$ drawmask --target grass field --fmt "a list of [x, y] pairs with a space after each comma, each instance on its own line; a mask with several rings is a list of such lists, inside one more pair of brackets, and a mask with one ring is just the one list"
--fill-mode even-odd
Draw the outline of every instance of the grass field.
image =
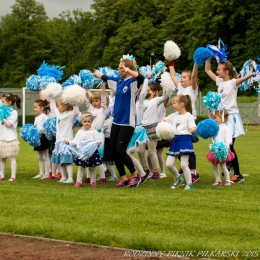
[[[260, 126], [249, 126], [246, 136], [239, 137], [236, 141], [235, 146], [239, 159], [241, 171], [245, 176], [245, 183], [235, 184], [230, 187], [223, 186], [215, 187], [211, 186], [214, 180], [212, 169], [205, 156], [209, 149], [210, 140], [201, 140], [194, 145], [197, 156], [197, 169], [201, 177], [199, 181], [194, 184], [195, 191], [184, 191], [182, 186], [175, 191], [170, 188], [173, 182], [173, 178], [167, 170], [167, 178], [154, 181], [148, 180], [137, 188], [116, 188], [116, 182], [109, 182], [94, 189], [87, 185], [77, 189], [71, 184], [62, 184], [55, 181], [32, 179], [38, 172], [37, 154], [28, 144], [21, 140], [20, 146], [21, 150], [17, 160], [18, 167], [17, 176], [17, 181], [12, 183], [5, 181], [0, 181], [1, 197], [0, 232], [12, 233], [105, 245], [144, 250], [154, 250], [169, 251], [178, 250], [199, 252], [204, 251], [239, 251], [239, 255], [236, 259], [252, 259], [250, 254], [259, 255], [253, 259], [260, 259], [260, 234], [259, 215], [260, 211], [259, 202], [260, 197], [259, 162]], [[6, 180], [10, 175], [10, 166], [8, 161]], [[73, 174], [76, 179], [76, 166]]]

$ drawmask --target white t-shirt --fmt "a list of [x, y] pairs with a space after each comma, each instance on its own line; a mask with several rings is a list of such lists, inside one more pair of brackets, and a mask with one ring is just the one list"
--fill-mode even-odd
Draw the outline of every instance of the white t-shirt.
[[4, 122], [0, 120], [0, 140], [3, 141], [10, 141], [17, 140], [17, 134], [16, 130], [18, 122], [18, 114], [16, 110], [12, 110], [12, 111], [9, 117], [8, 117], [4, 120], [9, 122], [10, 126], [6, 126]]
[[165, 121], [173, 125], [175, 131], [175, 135], [191, 135], [190, 129], [195, 127], [196, 129], [196, 125], [193, 116], [188, 112], [182, 115], [179, 114], [179, 112], [176, 112], [164, 118]]
[[229, 113], [229, 114], [234, 113], [239, 113], [239, 111], [237, 105], [237, 99], [236, 101], [238, 89], [239, 85], [236, 85], [236, 79], [232, 79], [227, 81], [225, 81], [221, 78], [217, 77], [216, 80], [216, 85], [218, 86], [218, 90], [217, 91], [220, 95], [222, 99], [220, 106], [220, 107], [224, 107]]
[[223, 142], [227, 145], [228, 149], [232, 143], [232, 133], [227, 124], [225, 123], [221, 123], [219, 126], [219, 130], [217, 136], [213, 138], [213, 141], [222, 142]]
[[198, 94], [198, 87], [195, 91], [192, 87], [193, 86], [186, 87], [184, 88], [181, 84], [180, 82], [178, 85], [178, 90], [177, 95], [181, 94], [184, 95], [189, 95], [191, 99], [192, 107], [192, 114], [195, 120], [196, 118], [197, 120], [196, 105], [196, 101]]
[[43, 113], [35, 117], [34, 124], [40, 131], [44, 133], [43, 126], [44, 122], [48, 119], [48, 116], [45, 114]]
[[104, 137], [109, 138], [110, 138], [111, 127], [112, 127], [113, 118], [111, 115], [109, 118], [104, 121], [103, 128]]
[[160, 120], [166, 116], [166, 109], [164, 105], [164, 103], [161, 103], [158, 108], [158, 118], [160, 123]]

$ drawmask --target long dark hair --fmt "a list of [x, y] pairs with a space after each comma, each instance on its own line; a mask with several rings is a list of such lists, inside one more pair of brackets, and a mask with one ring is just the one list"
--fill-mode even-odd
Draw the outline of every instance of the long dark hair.
[[1, 96], [4, 98], [9, 102], [11, 102], [12, 107], [15, 103], [17, 107], [19, 110], [21, 107], [21, 100], [19, 96], [15, 94], [11, 93], [6, 93]]

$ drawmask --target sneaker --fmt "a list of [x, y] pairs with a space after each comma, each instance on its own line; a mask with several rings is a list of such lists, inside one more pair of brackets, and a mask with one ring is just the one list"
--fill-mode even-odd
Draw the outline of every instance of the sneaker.
[[179, 169], [179, 173], [180, 175], [183, 174], [183, 171], [181, 167]]
[[92, 182], [91, 185], [91, 187], [95, 188], [96, 187], [96, 183], [94, 182]]
[[192, 183], [194, 183], [200, 179], [200, 177], [197, 171], [196, 170], [192, 172], [191, 171]]
[[55, 179], [55, 176], [52, 175], [52, 172], [50, 172], [48, 177], [48, 181], [49, 180]]
[[62, 175], [59, 171], [55, 176], [55, 178], [60, 179], [62, 178]]
[[234, 175], [231, 179], [231, 181], [238, 183], [243, 183], [245, 181], [242, 175], [241, 174], [239, 175]]
[[139, 175], [138, 175], [134, 177], [131, 177], [130, 179], [129, 186], [132, 187], [138, 187], [139, 183], [140, 185], [141, 179]]
[[74, 180], [72, 179], [68, 179], [64, 181], [63, 182], [63, 183], [68, 184], [74, 183]]
[[47, 175], [43, 175], [40, 179], [47, 179], [49, 177]]
[[215, 180], [215, 182], [211, 185], [213, 186], [217, 186], [222, 185], [222, 182], [219, 180]]
[[62, 183], [68, 179], [65, 178], [60, 178], [60, 180], [56, 182], [58, 182]]
[[99, 176], [95, 179], [99, 181], [101, 178], [100, 176]]
[[83, 181], [83, 183], [90, 183], [90, 178], [85, 178]]
[[32, 178], [36, 178], [34, 179], [38, 178], [40, 178], [44, 177], [40, 174], [37, 175]]
[[185, 190], [194, 190], [194, 186], [191, 184], [187, 184], [184, 189]]
[[11, 182], [16, 181], [16, 178], [11, 178], [7, 181]]
[[140, 181], [141, 184], [145, 182], [148, 178], [149, 176], [149, 172], [148, 172], [143, 176], [141, 176], [141, 183]]
[[175, 179], [175, 181], [171, 187], [173, 189], [174, 189], [178, 188], [183, 181], [183, 178], [181, 176], [177, 176], [179, 177]]
[[75, 187], [77, 188], [81, 187], [82, 184], [80, 182], [76, 182]]
[[0, 180], [4, 180], [4, 178], [0, 176]]
[[160, 178], [160, 176], [158, 172], [153, 172], [153, 174], [151, 178], [152, 180], [156, 180]]
[[231, 185], [233, 182], [229, 180], [228, 180], [226, 181], [225, 182], [225, 186], [231, 186]]
[[160, 173], [160, 178], [166, 178], [167, 177], [166, 173]]
[[101, 178], [99, 181], [99, 184], [105, 184], [106, 183], [106, 179], [105, 178]]
[[152, 176], [152, 174], [149, 169], [143, 171], [147, 174], [148, 174], [148, 178], [151, 178]]
[[105, 172], [105, 176], [108, 177], [112, 176], [111, 175], [110, 171], [107, 169]]
[[128, 187], [129, 185], [129, 180], [120, 180], [117, 185], [117, 187]]
[[117, 181], [118, 180], [117, 176], [111, 176], [109, 180], [107, 181]]

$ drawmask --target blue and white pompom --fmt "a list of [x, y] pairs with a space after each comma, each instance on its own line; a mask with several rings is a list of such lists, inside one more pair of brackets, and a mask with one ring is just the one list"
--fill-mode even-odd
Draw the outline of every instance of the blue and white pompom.
[[[241, 78], [248, 75], [252, 73], [254, 68], [253, 69], [252, 60], [250, 59], [248, 60], [244, 63], [242, 68], [239, 74], [239, 75]], [[241, 83], [239, 88], [241, 91], [245, 90], [250, 89], [251, 85], [252, 86], [254, 79], [253, 81], [253, 77], [251, 77], [249, 78], [243, 82]]]
[[43, 77], [35, 75], [31, 75], [26, 81], [26, 89], [28, 89], [32, 91], [44, 90], [47, 86], [47, 85], [51, 83], [55, 83], [56, 82], [55, 78], [51, 77], [43, 76]]
[[39, 129], [35, 126], [32, 127], [28, 129], [30, 130], [27, 133], [27, 140], [28, 144], [34, 147], [39, 147], [41, 144], [41, 139], [42, 133], [40, 129]]
[[219, 142], [215, 141], [211, 144], [210, 148], [210, 152], [212, 153], [214, 157], [217, 161], [222, 162], [226, 160], [229, 154], [229, 151], [227, 145], [223, 142]]
[[13, 106], [7, 106], [4, 104], [0, 102], [1, 103], [0, 108], [0, 121], [4, 121], [6, 119], [11, 115], [13, 108]]
[[219, 125], [212, 119], [206, 119], [198, 123], [197, 128], [195, 134], [198, 136], [202, 137], [204, 139], [212, 138], [216, 136], [217, 136], [219, 129]]
[[175, 135], [175, 131], [173, 126], [171, 126], [173, 125], [167, 122], [161, 122], [159, 123], [158, 124], [156, 128], [156, 135], [157, 135], [159, 139], [171, 140]]
[[[219, 39], [218, 46], [208, 44], [206, 47], [206, 48], [212, 52], [217, 61], [218, 64], [221, 60], [222, 61], [226, 62], [227, 60], [228, 54], [226, 46], [221, 39]], [[221, 47], [222, 44], [222, 49]]]
[[62, 89], [64, 89], [68, 87], [69, 86], [74, 85], [76, 84], [80, 86], [81, 84], [82, 86], [82, 82], [81, 79], [78, 75], [74, 75], [70, 77], [66, 80], [66, 81], [62, 83]]
[[[112, 77], [116, 77], [116, 78], [120, 77], [120, 75], [116, 69], [113, 69], [109, 67], [98, 67], [98, 71], [104, 75], [106, 75]], [[92, 84], [96, 84], [100, 85], [103, 81], [102, 79], [96, 76], [94, 76], [94, 83]]]
[[167, 69], [162, 61], [158, 61], [154, 66], [153, 64], [152, 73], [153, 71], [153, 76], [155, 79], [162, 73]]
[[79, 74], [80, 80], [81, 78], [82, 87], [86, 89], [91, 89], [93, 87], [94, 79], [93, 73], [91, 71], [84, 69], [82, 70], [80, 70]]
[[196, 49], [193, 55], [194, 62], [195, 62], [197, 66], [200, 66], [204, 64], [206, 60], [211, 59], [213, 56], [213, 52], [208, 49], [203, 47], [200, 47]]
[[27, 142], [28, 140], [27, 135], [30, 130], [34, 125], [32, 124], [25, 124], [21, 127], [20, 131], [20, 135], [23, 140]]
[[80, 105], [84, 103], [86, 99], [86, 94], [85, 89], [76, 84], [68, 86], [64, 89], [61, 96], [64, 103], [69, 104], [73, 106]]
[[61, 97], [62, 92], [62, 88], [60, 84], [58, 83], [51, 83], [49, 84], [48, 84], [46, 88], [41, 92], [42, 96], [47, 100], [57, 99], [57, 98]]
[[172, 80], [170, 73], [165, 71], [161, 76], [160, 79], [161, 84], [160, 82], [160, 84], [168, 96], [171, 96], [172, 92], [176, 90], [176, 87], [173, 81]]
[[145, 65], [147, 66], [143, 66], [139, 67], [139, 73], [145, 77], [143, 78], [146, 78], [151, 74], [153, 73], [151, 68], [150, 65]]
[[122, 60], [126, 59], [131, 60], [135, 60], [135, 57], [132, 55], [126, 54], [128, 55], [123, 55], [121, 59]]
[[85, 160], [89, 159], [97, 149], [98, 147], [98, 142], [96, 140], [90, 139], [86, 139], [88, 140], [81, 140], [81, 141], [78, 146], [78, 152], [79, 156], [78, 159]]
[[202, 100], [203, 105], [208, 108], [208, 109], [212, 111], [216, 111], [218, 108], [222, 100], [221, 96], [218, 93], [209, 91], [210, 92], [207, 92], [206, 96], [203, 97]]
[[82, 113], [80, 112], [78, 116], [76, 118], [74, 122], [72, 127], [73, 129], [78, 126], [79, 126], [83, 125], [81, 123], [81, 117]]
[[164, 54], [163, 54], [166, 60], [175, 60], [179, 58], [181, 54], [181, 53], [180, 49], [176, 43], [170, 40], [168, 42], [167, 40], [165, 44], [164, 45]]
[[56, 142], [54, 152], [57, 155], [62, 155], [75, 157], [77, 156], [77, 152], [74, 146], [73, 146], [69, 144], [64, 143], [63, 140], [65, 139], [61, 140], [60, 140]]
[[41, 65], [37, 71], [37, 72], [39, 76], [43, 76], [52, 77], [56, 79], [56, 81], [57, 81], [61, 80], [62, 74], [63, 76], [63, 72], [62, 70], [64, 67], [57, 66], [53, 65], [49, 65], [43, 61], [42, 65]]
[[43, 127], [44, 132], [47, 139], [50, 140], [50, 141], [55, 139], [56, 137], [56, 124], [57, 118], [55, 117], [51, 117], [49, 118], [44, 122]]

